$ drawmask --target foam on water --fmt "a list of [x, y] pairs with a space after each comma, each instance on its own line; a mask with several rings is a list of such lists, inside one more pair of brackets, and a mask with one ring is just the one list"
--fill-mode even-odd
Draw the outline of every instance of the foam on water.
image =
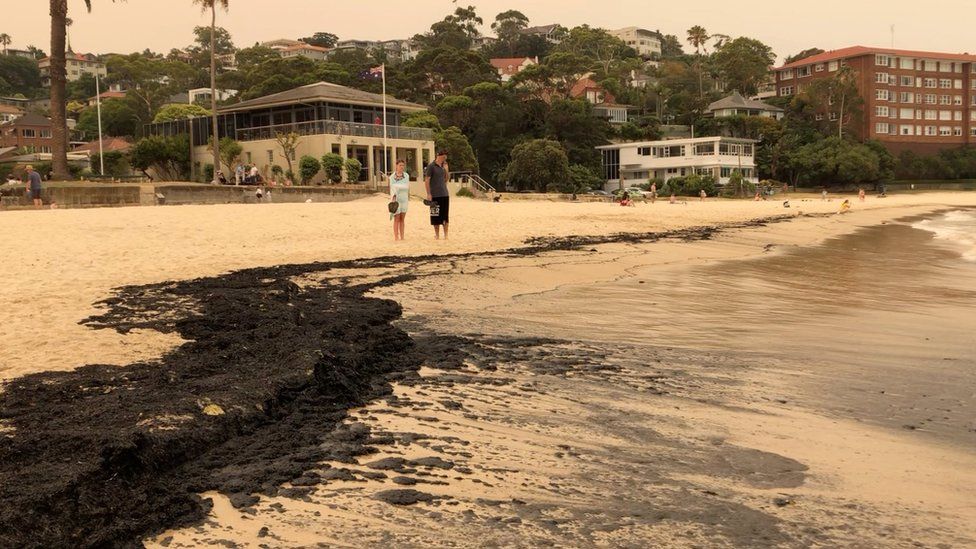
[[932, 219], [923, 220], [911, 225], [915, 228], [933, 233], [936, 239], [948, 242], [960, 249], [964, 259], [971, 262], [976, 262], [976, 210], [957, 210], [948, 212]]

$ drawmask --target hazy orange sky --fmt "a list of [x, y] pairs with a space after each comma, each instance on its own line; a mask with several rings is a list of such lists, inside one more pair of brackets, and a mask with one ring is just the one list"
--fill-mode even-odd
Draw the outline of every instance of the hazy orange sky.
[[[636, 0], [460, 0], [457, 5], [474, 5], [486, 22], [485, 33], [491, 33], [488, 24], [500, 12], [515, 7], [527, 15], [533, 25], [559, 23], [569, 27], [585, 23], [604, 28], [618, 28], [632, 25], [676, 35], [684, 41], [687, 28], [699, 23], [710, 32], [758, 38], [772, 47], [780, 58], [813, 46], [830, 49], [852, 45], [885, 46], [891, 45], [890, 25], [895, 24], [897, 48], [954, 52], [976, 52], [976, 7], [973, 0], [945, 0], [911, 1], [823, 0], [802, 4], [816, 9], [798, 9], [799, 4], [781, 0], [694, 0], [679, 2]], [[319, 31], [332, 32], [342, 38], [382, 39], [405, 38], [423, 31], [456, 7], [452, 0], [374, 0], [370, 2], [310, 0], [231, 0], [230, 12], [218, 14], [218, 24], [230, 31], [238, 48], [274, 38], [298, 38]], [[93, 13], [86, 13], [83, 0], [69, 0], [70, 16], [76, 21], [70, 32], [74, 51], [100, 53], [141, 51], [146, 48], [161, 52], [191, 44], [192, 27], [210, 22], [190, 0], [130, 0], [113, 3], [109, 0], [92, 0]], [[50, 50], [48, 4], [45, 0], [3, 0], [0, 31], [12, 35], [14, 49], [33, 44], [46, 51]]]

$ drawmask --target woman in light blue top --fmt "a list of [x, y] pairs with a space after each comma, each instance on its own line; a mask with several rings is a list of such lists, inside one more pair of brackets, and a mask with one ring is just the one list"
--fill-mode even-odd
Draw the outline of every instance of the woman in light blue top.
[[410, 182], [409, 175], [404, 171], [405, 167], [405, 160], [397, 160], [395, 173], [391, 174], [389, 179], [391, 198], [391, 202], [395, 200], [398, 204], [398, 208], [396, 212], [391, 214], [395, 240], [404, 240], [405, 217], [408, 209], [409, 201], [409, 188]]

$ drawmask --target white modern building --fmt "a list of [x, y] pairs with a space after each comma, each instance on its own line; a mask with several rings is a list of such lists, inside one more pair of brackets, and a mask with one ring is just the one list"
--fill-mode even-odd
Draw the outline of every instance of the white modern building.
[[[211, 101], [211, 88], [198, 88], [188, 90], [187, 95], [187, 102], [191, 104], [198, 103], [203, 103]], [[222, 102], [237, 96], [239, 90], [231, 89], [216, 89], [217, 101]]]
[[659, 59], [662, 53], [661, 40], [656, 32], [636, 27], [626, 27], [620, 29], [607, 31], [609, 34], [620, 39], [628, 46], [635, 50], [639, 56], [645, 59]]
[[607, 181], [606, 188], [610, 190], [619, 188], [621, 182], [624, 187], [642, 185], [654, 177], [665, 182], [670, 178], [695, 174], [713, 176], [718, 184], [725, 184], [734, 171], [739, 170], [748, 181], [757, 182], [755, 170], [754, 150], [755, 140], [721, 137], [704, 137], [683, 139], [620, 143], [597, 147], [601, 151], [604, 175]]

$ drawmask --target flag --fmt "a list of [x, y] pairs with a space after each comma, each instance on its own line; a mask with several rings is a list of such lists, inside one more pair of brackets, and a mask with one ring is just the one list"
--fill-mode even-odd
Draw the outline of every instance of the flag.
[[360, 77], [366, 79], [368, 78], [373, 79], [379, 79], [385, 76], [385, 65], [380, 66], [371, 68], [367, 70], [360, 73]]
[[369, 74], [373, 76], [380, 75], [382, 75], [385, 69], [384, 65], [383, 65], [369, 69]]

